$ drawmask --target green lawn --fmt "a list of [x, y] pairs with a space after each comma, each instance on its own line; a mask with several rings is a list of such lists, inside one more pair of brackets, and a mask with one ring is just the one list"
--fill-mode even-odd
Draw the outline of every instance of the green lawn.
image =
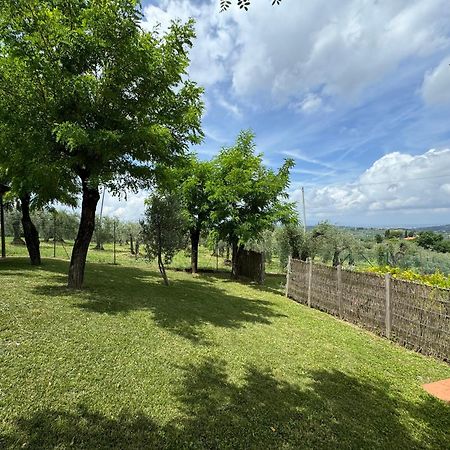
[[[450, 406], [431, 397], [420, 388], [422, 383], [450, 377], [450, 366], [432, 359], [421, 356], [325, 314], [294, 303], [280, 295], [281, 276], [270, 276], [266, 287], [231, 282], [225, 276], [213, 275], [193, 277], [187, 273], [170, 271], [171, 287], [164, 287], [153, 267], [140, 260], [136, 261], [123, 254], [118, 266], [90, 262], [87, 267], [86, 290], [74, 293], [65, 288], [67, 261], [46, 259], [42, 268], [31, 268], [25, 258], [12, 258], [0, 262], [0, 448], [82, 448], [91, 449], [190, 448], [297, 449], [306, 448], [391, 449], [448, 448], [450, 441]], [[97, 258], [91, 251], [91, 261]]]
[[[199, 251], [199, 268], [205, 270], [212, 271], [218, 269], [221, 271], [230, 271], [230, 267], [224, 264], [224, 257], [220, 258], [213, 256], [211, 251], [204, 247], [200, 246]], [[71, 241], [63, 243], [58, 242], [55, 250], [52, 242], [41, 242], [41, 251], [42, 257], [53, 258], [54, 253], [56, 253], [56, 258], [69, 260], [72, 250], [73, 243]], [[126, 264], [131, 264], [135, 265], [141, 263], [147, 264], [144, 247], [140, 247], [140, 254], [138, 258], [130, 254], [129, 246], [116, 244], [116, 262]], [[99, 262], [109, 264], [113, 264], [114, 260], [113, 253], [113, 243], [104, 243], [104, 251], [95, 250], [95, 242], [92, 246], [87, 259], [93, 262]], [[173, 259], [172, 263], [169, 267], [180, 269], [185, 268], [190, 268], [190, 255], [184, 251], [180, 251]], [[12, 237], [7, 237], [7, 241], [6, 252], [7, 256], [28, 256], [27, 250], [25, 246], [11, 245]], [[266, 263], [266, 271], [269, 273], [281, 273], [279, 259], [275, 258], [271, 261]]]

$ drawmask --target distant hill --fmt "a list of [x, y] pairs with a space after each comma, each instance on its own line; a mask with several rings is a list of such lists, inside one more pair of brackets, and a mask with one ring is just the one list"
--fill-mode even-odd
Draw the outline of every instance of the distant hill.
[[450, 224], [445, 224], [447, 225], [441, 225], [425, 227], [419, 227], [413, 229], [416, 231], [434, 231], [439, 232], [450, 233]]

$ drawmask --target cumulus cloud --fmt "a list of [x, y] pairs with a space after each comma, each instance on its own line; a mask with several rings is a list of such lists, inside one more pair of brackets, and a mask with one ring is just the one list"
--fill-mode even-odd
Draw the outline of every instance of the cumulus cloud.
[[422, 87], [422, 94], [424, 99], [427, 104], [450, 104], [450, 57], [447, 57], [434, 69], [426, 73]]
[[150, 30], [159, 25], [161, 31], [165, 31], [170, 25], [171, 21], [179, 19], [184, 22], [194, 17], [196, 21], [195, 29], [197, 37], [195, 44], [190, 54], [191, 60], [190, 74], [195, 81], [204, 86], [209, 86], [227, 79], [228, 65], [235, 46], [232, 30], [233, 25], [230, 16], [219, 14], [216, 0], [202, 3], [186, 0], [159, 0], [156, 5], [150, 5], [144, 8], [145, 21], [143, 23], [143, 27]]
[[[271, 7], [270, 2], [254, 1], [250, 12], [246, 13], [235, 8], [226, 13], [219, 14], [217, 0], [201, 2], [190, 0], [160, 0], [146, 8], [146, 26], [150, 27], [160, 21], [165, 27], [172, 18], [178, 17], [185, 20], [189, 17], [195, 17], [198, 38], [193, 49], [191, 72], [193, 77], [206, 86], [221, 82], [231, 83], [235, 93], [240, 96], [249, 96], [253, 94], [268, 93], [281, 104], [286, 104], [293, 98], [300, 99], [319, 87], [325, 95], [355, 96], [366, 87], [374, 83], [412, 56], [425, 56], [449, 47], [450, 13], [447, 0], [396, 0], [381, 2], [370, 0], [321, 0], [287, 1], [278, 7]], [[312, 105], [311, 100], [304, 105]]]
[[[433, 149], [421, 154], [413, 156], [409, 154], [397, 152], [390, 153], [375, 161], [372, 166], [359, 176], [356, 182], [338, 185], [319, 187], [309, 190], [307, 197], [308, 209], [315, 218], [332, 220], [343, 215], [354, 218], [374, 214], [381, 218], [386, 213], [401, 214], [410, 212], [421, 213], [424, 219], [422, 223], [426, 223], [427, 215], [433, 211], [450, 211], [449, 195], [450, 189], [450, 149], [438, 150]], [[302, 191], [298, 190], [291, 195], [296, 201], [300, 200]]]
[[[125, 221], [138, 221], [143, 215], [145, 207], [144, 202], [149, 193], [145, 191], [141, 191], [137, 193], [128, 192], [125, 198], [120, 198], [113, 196], [108, 192], [105, 193], [103, 212], [104, 216], [116, 217]], [[100, 201], [96, 212], [100, 214]]]

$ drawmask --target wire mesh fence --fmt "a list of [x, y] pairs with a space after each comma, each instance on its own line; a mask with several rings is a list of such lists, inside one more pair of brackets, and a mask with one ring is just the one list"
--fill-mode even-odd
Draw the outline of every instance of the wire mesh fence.
[[375, 274], [354, 272], [298, 260], [291, 260], [288, 269], [286, 288], [286, 295], [298, 302], [342, 318], [386, 337], [414, 350], [449, 361], [450, 357], [450, 290], [443, 289], [392, 278], [389, 274], [385, 277]]

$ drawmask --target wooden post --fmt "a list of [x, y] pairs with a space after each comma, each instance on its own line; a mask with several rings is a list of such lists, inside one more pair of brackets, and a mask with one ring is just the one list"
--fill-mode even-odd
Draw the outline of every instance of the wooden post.
[[289, 297], [289, 287], [290, 283], [291, 265], [291, 256], [289, 255], [288, 259], [287, 272], [286, 279], [285, 296], [288, 297]]
[[311, 307], [311, 297], [312, 279], [312, 271], [313, 267], [312, 258], [309, 258], [309, 262], [308, 260], [309, 265], [308, 282], [308, 306]]
[[337, 287], [338, 301], [339, 317], [342, 318], [343, 316], [342, 294], [342, 269], [340, 263], [337, 267]]
[[388, 273], [385, 276], [385, 291], [386, 296], [385, 309], [385, 328], [386, 336], [389, 340], [391, 337], [391, 328], [392, 324], [391, 307], [391, 275], [392, 274]]
[[54, 237], [53, 242], [53, 257], [56, 258], [56, 211], [54, 211], [53, 214], [53, 233]]
[[116, 222], [114, 219], [113, 224], [113, 264], [116, 265]]

